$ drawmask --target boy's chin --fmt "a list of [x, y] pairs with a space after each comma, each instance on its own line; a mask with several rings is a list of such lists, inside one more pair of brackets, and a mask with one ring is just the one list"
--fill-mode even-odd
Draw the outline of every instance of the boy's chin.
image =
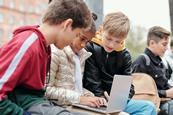
[[104, 50], [108, 53], [110, 53], [114, 50], [113, 49], [109, 49], [105, 47], [104, 46]]
[[62, 46], [55, 44], [53, 45], [57, 46], [55, 47], [61, 50], [66, 46]]
[[109, 50], [104, 48], [104, 50], [108, 53], [110, 53], [114, 50]]

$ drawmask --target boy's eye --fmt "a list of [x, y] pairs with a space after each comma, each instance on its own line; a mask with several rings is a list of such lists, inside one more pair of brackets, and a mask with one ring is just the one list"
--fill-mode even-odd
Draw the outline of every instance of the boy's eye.
[[105, 38], [110, 41], [112, 39], [109, 38]]
[[117, 44], [122, 44], [124, 42], [116, 41]]
[[84, 36], [80, 36], [80, 39], [83, 40], [86, 38]]
[[80, 33], [79, 33], [75, 35], [77, 36], [75, 37], [80, 37]]
[[81, 41], [85, 41], [85, 39], [83, 38], [81, 38]]
[[87, 41], [88, 40], [87, 37], [86, 37], [82, 35], [80, 37], [81, 42], [82, 41]]

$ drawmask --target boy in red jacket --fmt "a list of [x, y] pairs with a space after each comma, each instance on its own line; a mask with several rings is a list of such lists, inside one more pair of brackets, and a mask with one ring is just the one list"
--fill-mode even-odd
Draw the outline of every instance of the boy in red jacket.
[[43, 17], [43, 23], [39, 26], [26, 26], [18, 28], [14, 33], [12, 40], [5, 45], [1, 47], [0, 52], [0, 111], [1, 115], [41, 115], [55, 115], [60, 114], [66, 115], [66, 114], [70, 115], [72, 114], [60, 107], [51, 105], [44, 97], [45, 90], [44, 89], [46, 74], [49, 69], [50, 55], [50, 44], [55, 44], [55, 46], [61, 49], [70, 44], [73, 40], [73, 39], [80, 35], [81, 31], [86, 28], [90, 26], [92, 18], [89, 10], [83, 0], [55, 0], [50, 3], [48, 8]]

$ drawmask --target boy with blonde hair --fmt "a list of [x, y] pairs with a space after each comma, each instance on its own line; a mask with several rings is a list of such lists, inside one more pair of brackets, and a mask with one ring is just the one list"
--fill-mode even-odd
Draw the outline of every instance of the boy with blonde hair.
[[1, 47], [0, 52], [0, 114], [3, 115], [58, 115], [73, 115], [70, 112], [58, 106], [55, 106], [51, 103], [44, 97], [45, 91], [44, 87], [45, 83], [46, 74], [49, 70], [50, 60], [50, 44], [53, 44], [57, 47], [61, 49], [66, 46], [72, 43], [73, 39], [80, 35], [83, 29], [89, 27], [91, 24], [92, 19], [91, 14], [88, 8], [83, 0], [53, 0], [50, 4], [43, 17], [43, 23], [39, 26], [24, 26], [19, 28], [15, 31], [12, 39], [5, 45]]
[[[125, 75], [130, 75], [131, 73], [131, 66], [132, 62], [130, 53], [129, 52], [125, 47], [124, 43], [130, 28], [130, 22], [127, 16], [125, 15], [121, 12], [114, 12], [116, 13], [111, 13], [107, 15], [106, 16], [103, 23], [103, 27], [102, 27], [100, 32], [98, 32], [95, 38], [93, 38], [92, 42], [88, 43], [86, 47], [87, 51], [91, 51], [92, 55], [86, 62], [83, 81], [84, 87], [92, 92], [97, 96], [99, 96], [103, 97], [105, 91], [109, 94], [110, 92], [113, 80], [113, 76], [116, 74]], [[137, 100], [129, 99], [125, 108], [124, 111], [130, 114], [134, 115], [138, 114], [151, 115], [156, 115], [156, 109], [153, 103], [146, 101]], [[132, 85], [129, 96], [131, 99], [135, 92], [134, 91], [133, 85]]]

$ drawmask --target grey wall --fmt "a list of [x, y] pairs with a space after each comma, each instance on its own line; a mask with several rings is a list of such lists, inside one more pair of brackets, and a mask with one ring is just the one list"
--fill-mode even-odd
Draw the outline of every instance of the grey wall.
[[85, 0], [86, 3], [90, 9], [90, 10], [96, 14], [97, 14], [97, 18], [98, 16], [96, 23], [97, 30], [98, 28], [102, 23], [103, 19], [103, 0]]
[[173, 0], [169, 0], [169, 4], [170, 16], [170, 22], [171, 28], [170, 26], [172, 34], [173, 34]]

